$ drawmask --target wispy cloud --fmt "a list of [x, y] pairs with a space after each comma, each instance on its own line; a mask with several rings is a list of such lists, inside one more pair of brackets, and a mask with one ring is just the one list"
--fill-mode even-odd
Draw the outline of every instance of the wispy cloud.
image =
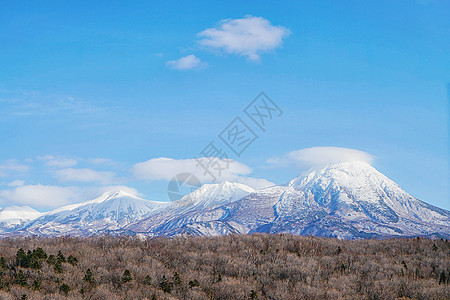
[[191, 54], [180, 58], [176, 60], [168, 61], [167, 64], [170, 68], [178, 70], [189, 70], [201, 68], [206, 66], [206, 63], [202, 62], [199, 58], [194, 55]]
[[373, 156], [368, 153], [355, 149], [336, 147], [312, 147], [293, 151], [284, 156], [275, 158], [268, 159], [267, 161], [271, 166], [280, 167], [284, 167], [295, 166], [300, 169], [320, 167], [335, 163], [356, 161], [371, 164], [373, 160]]
[[0, 90], [0, 103], [3, 103], [5, 111], [3, 111], [9, 115], [22, 116], [41, 116], [55, 114], [64, 114], [83, 115], [104, 112], [107, 108], [97, 107], [87, 101], [73, 97], [68, 95], [48, 94], [33, 90], [29, 91], [23, 90], [4, 90]]
[[108, 158], [89, 158], [91, 159], [88, 159], [85, 161], [91, 164], [98, 165], [116, 165], [116, 162]]
[[96, 165], [113, 166], [118, 163], [108, 158], [100, 158], [102, 157], [84, 159], [82, 158], [72, 158], [64, 156], [58, 155], [57, 156], [53, 155], [45, 155], [43, 156], [38, 156], [37, 159], [41, 161], [45, 162], [45, 166], [55, 168], [66, 168], [73, 167], [83, 162], [92, 165]]
[[273, 26], [268, 20], [261, 17], [248, 16], [238, 19], [228, 19], [222, 20], [217, 28], [208, 28], [197, 35], [202, 38], [199, 42], [199, 44], [215, 50], [222, 51], [226, 53], [244, 56], [253, 61], [258, 62], [262, 53], [274, 50], [282, 44], [284, 38], [290, 34], [289, 30], [282, 26]]
[[116, 182], [115, 176], [115, 172], [97, 171], [92, 169], [86, 168], [64, 168], [66, 169], [56, 170], [54, 173], [55, 177], [59, 180], [63, 182], [99, 182], [103, 184], [108, 184]]
[[10, 159], [0, 165], [0, 177], [3, 177], [8, 175], [12, 172], [17, 173], [21, 173], [25, 172], [29, 170], [29, 166], [20, 163], [16, 160], [14, 159]]
[[25, 182], [24, 180], [13, 180], [15, 181], [10, 181], [12, 182], [8, 183], [8, 186], [14, 187], [19, 186], [23, 186]]
[[78, 161], [76, 159], [64, 157], [65, 156], [60, 156], [56, 157], [52, 155], [48, 155], [44, 156], [39, 156], [38, 159], [41, 160], [45, 161], [45, 165], [49, 167], [63, 168], [72, 167], [76, 165], [77, 165]]

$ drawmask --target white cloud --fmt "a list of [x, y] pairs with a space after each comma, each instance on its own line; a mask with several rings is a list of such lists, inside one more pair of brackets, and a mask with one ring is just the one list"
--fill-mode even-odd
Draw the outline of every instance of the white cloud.
[[81, 202], [91, 200], [97, 198], [103, 193], [120, 189], [133, 195], [140, 195], [136, 189], [121, 185], [92, 186], [86, 187], [77, 187], [71, 186], [67, 187], [44, 185], [39, 184], [37, 185], [29, 185], [16, 187], [12, 189], [0, 190], [0, 204], [5, 206], [16, 205], [28, 205], [35, 208], [42, 208], [46, 209], [53, 208], [57, 208], [63, 205]]
[[90, 182], [100, 182], [104, 184], [111, 183], [115, 181], [115, 173], [111, 172], [104, 172], [86, 168], [74, 169], [76, 168], [68, 168], [64, 169], [58, 170], [54, 172], [55, 176], [61, 181], [67, 182], [67, 181]]
[[13, 189], [0, 191], [0, 201], [7, 205], [17, 204], [24, 205], [28, 205], [36, 207], [56, 207], [70, 203], [73, 200], [77, 198], [77, 195], [74, 188], [69, 187], [49, 186], [37, 184], [39, 185], [32, 185], [20, 186]]
[[374, 158], [368, 153], [358, 150], [348, 148], [332, 147], [313, 147], [311, 148], [307, 148], [290, 152], [286, 156], [279, 158], [273, 158], [268, 160], [268, 163], [273, 166], [286, 167], [294, 165], [299, 168], [303, 169], [310, 168], [322, 167], [330, 164], [355, 161], [371, 164]]
[[45, 156], [39, 156], [38, 159], [45, 161], [45, 165], [49, 167], [62, 168], [66, 168], [75, 166], [78, 163], [77, 160], [69, 158], [62, 156], [56, 157], [51, 155], [47, 155]]
[[90, 158], [92, 159], [87, 159], [87, 162], [91, 164], [100, 165], [115, 165], [116, 163], [112, 160], [108, 158]]
[[202, 45], [217, 50], [221, 50], [227, 53], [240, 55], [248, 58], [249, 60], [258, 62], [262, 53], [274, 50], [282, 44], [283, 38], [289, 35], [290, 31], [286, 28], [281, 26], [273, 26], [268, 20], [261, 17], [246, 16], [240, 19], [228, 19], [222, 20], [217, 28], [208, 28], [197, 35], [202, 38], [199, 42]]
[[[212, 180], [211, 176], [205, 173], [205, 169], [198, 165], [198, 161], [195, 159], [174, 159], [161, 157], [159, 158], [155, 158], [135, 165], [132, 170], [136, 178], [148, 180], [170, 180], [179, 173], [190, 173], [194, 175], [202, 182], [208, 182]], [[227, 167], [227, 161], [216, 158], [200, 158], [205, 166], [208, 159], [213, 159], [218, 162], [222, 169], [220, 178], [217, 179], [221, 181], [227, 180], [231, 180], [237, 176], [249, 174], [251, 170], [248, 166], [230, 159]], [[219, 171], [211, 171], [215, 174]]]
[[255, 190], [259, 190], [265, 188], [273, 186], [277, 185], [276, 184], [267, 180], [263, 178], [259, 178], [247, 177], [240, 176], [235, 179], [236, 182], [244, 184], [249, 186], [255, 189]]
[[200, 58], [196, 57], [196, 56], [191, 54], [180, 58], [177, 60], [168, 61], [167, 64], [170, 68], [178, 70], [189, 70], [204, 67], [206, 64], [201, 61]]
[[[134, 176], [139, 179], [146, 180], [161, 180], [170, 181], [177, 175], [183, 173], [188, 173], [192, 174], [198, 178], [202, 184], [210, 182], [213, 182], [213, 178], [207, 173], [205, 173], [205, 169], [201, 167], [196, 159], [175, 159], [160, 157], [136, 164], [132, 169]], [[246, 165], [231, 159], [228, 160], [228, 166], [227, 161], [215, 157], [209, 158], [204, 157], [200, 159], [203, 165], [207, 165], [208, 158], [218, 163], [222, 169], [219, 177], [218, 175], [218, 171], [213, 169], [218, 165], [211, 166], [208, 170], [212, 172], [216, 178], [215, 182], [229, 181], [242, 183], [250, 186], [255, 189], [259, 189], [275, 185], [266, 179], [249, 177], [245, 176], [251, 173], [251, 168]]]
[[31, 90], [26, 91], [22, 90], [0, 90], [0, 98], [12, 109], [10, 114], [23, 117], [32, 116], [56, 115], [69, 114], [80, 114], [84, 115], [88, 114], [97, 113], [104, 110], [106, 108], [96, 107], [86, 101], [78, 99], [74, 99], [73, 97], [66, 95], [44, 94], [40, 92]]
[[9, 183], [8, 182], [8, 186], [14, 187], [19, 186], [23, 186], [24, 184], [24, 180], [15, 180], [13, 181]]
[[1, 164], [0, 165], [0, 177], [3, 177], [9, 175], [10, 172], [18, 173], [22, 173], [27, 171], [29, 170], [29, 166], [19, 163], [17, 160], [13, 159], [9, 160], [8, 159], [5, 163]]

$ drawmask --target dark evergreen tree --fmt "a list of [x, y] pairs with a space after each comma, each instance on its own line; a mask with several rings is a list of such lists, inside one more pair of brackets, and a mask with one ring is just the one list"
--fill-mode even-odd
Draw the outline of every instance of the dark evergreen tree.
[[173, 283], [178, 286], [182, 285], [182, 281], [180, 276], [179, 273], [175, 272], [173, 276]]
[[258, 299], [258, 296], [256, 291], [252, 290], [251, 291], [249, 299], [255, 300], [253, 299]]
[[172, 288], [171, 289], [171, 285], [168, 280], [165, 276], [164, 274], [159, 284], [159, 286], [163, 291], [165, 293], [170, 293]]
[[33, 281], [32, 287], [34, 290], [38, 290], [40, 289], [40, 285], [41, 285], [40, 281], [36, 279], [36, 280]]
[[200, 286], [200, 285], [197, 279], [192, 280], [194, 281], [189, 281], [189, 283], [188, 283], [191, 288], [195, 287]]
[[445, 272], [446, 271], [442, 271], [440, 274], [439, 284], [443, 284], [441, 283], [446, 284], [448, 281], [448, 279]]
[[65, 284], [62, 284], [60, 287], [60, 289], [61, 293], [62, 293], [67, 296], [71, 289], [69, 285]]
[[61, 250], [59, 250], [57, 256], [57, 260], [62, 263], [66, 262], [66, 258], [65, 257], [62, 253]]
[[433, 251], [437, 252], [436, 251], [438, 250], [438, 246], [437, 248], [436, 244], [433, 244], [433, 248], [432, 246]]
[[403, 266], [407, 271], [408, 268], [406, 262], [403, 260], [402, 262]]
[[16, 264], [24, 268], [28, 268], [29, 266], [29, 259], [27, 255], [23, 249], [21, 248], [17, 251], [16, 256]]
[[16, 283], [20, 285], [21, 286], [27, 286], [27, 282], [26, 277], [22, 270], [19, 270], [16, 274]]
[[41, 259], [47, 259], [47, 257], [48, 257], [46, 252], [40, 247], [39, 247], [34, 250], [33, 249], [33, 254], [36, 258]]
[[220, 273], [218, 275], [218, 282], [222, 282], [222, 277]]
[[71, 255], [70, 255], [67, 260], [67, 262], [73, 266], [76, 266], [78, 262], [78, 259], [75, 257]]
[[144, 279], [144, 284], [147, 285], [151, 285], [152, 281], [152, 278], [148, 275], [146, 275]]
[[54, 266], [54, 270], [55, 272], [61, 274], [59, 273], [63, 273], [63, 269], [62, 265], [60, 261], [57, 261]]
[[6, 270], [8, 268], [6, 263], [6, 259], [3, 257], [1, 257], [0, 260], [0, 269], [2, 269]]
[[56, 263], [57, 261], [55, 256], [52, 254], [48, 256], [47, 263], [51, 265], [57, 264]]
[[133, 280], [132, 279], [131, 273], [128, 269], [124, 271], [122, 278], [122, 282], [125, 283]]
[[84, 277], [84, 281], [85, 281], [91, 285], [95, 285], [95, 279], [92, 272], [90, 268], [88, 268], [86, 272]]
[[29, 267], [33, 268], [34, 269], [40, 269], [42, 266], [42, 264], [38, 257], [30, 253], [30, 257], [29, 255], [28, 260]]

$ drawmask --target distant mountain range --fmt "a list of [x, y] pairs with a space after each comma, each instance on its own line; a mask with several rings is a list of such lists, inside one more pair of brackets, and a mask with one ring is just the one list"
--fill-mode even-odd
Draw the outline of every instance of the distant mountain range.
[[106, 193], [98, 198], [87, 202], [66, 206], [42, 214], [28, 207], [8, 207], [0, 210], [0, 236], [22, 235], [57, 236], [63, 235], [86, 236], [105, 234], [139, 234], [151, 236], [173, 236], [185, 234], [200, 235], [217, 235], [235, 233], [288, 233], [343, 238], [349, 239], [424, 236], [450, 237], [450, 212], [428, 204], [413, 197], [403, 190], [394, 182], [367, 164], [358, 162], [345, 162], [330, 165], [318, 170], [311, 171], [291, 180], [288, 184], [256, 191], [248, 186], [238, 183], [225, 182], [218, 184], [206, 184], [175, 202], [159, 202], [145, 200], [122, 191]]

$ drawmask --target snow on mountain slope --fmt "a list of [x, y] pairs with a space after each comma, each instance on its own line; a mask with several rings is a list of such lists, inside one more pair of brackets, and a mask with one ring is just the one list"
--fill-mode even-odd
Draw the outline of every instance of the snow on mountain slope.
[[[191, 212], [189, 226], [192, 232], [207, 234], [222, 234], [225, 228], [228, 233], [235, 232], [243, 233], [262, 232], [276, 233], [285, 232], [296, 234], [326, 236], [342, 238], [357, 238], [430, 235], [450, 236], [450, 212], [430, 205], [415, 198], [404, 191], [394, 182], [366, 163], [354, 162], [332, 164], [319, 170], [311, 171], [290, 181], [286, 186], [277, 186], [252, 193], [235, 202], [204, 212]], [[173, 227], [178, 229], [180, 224], [169, 223], [162, 229]], [[166, 234], [163, 229], [160, 234]]]
[[286, 186], [276, 186], [264, 189], [248, 195], [240, 200], [224, 207], [228, 213], [221, 219], [237, 230], [242, 233], [250, 233], [255, 231], [266, 232], [269, 225], [276, 217], [276, 213], [273, 206], [278, 202], [287, 188]]
[[15, 206], [8, 206], [10, 207], [0, 208], [0, 228], [9, 228], [17, 226], [34, 219], [40, 216], [41, 213], [34, 209], [28, 206], [21, 206], [23, 207]]
[[119, 190], [120, 191], [108, 192], [93, 200], [77, 204], [66, 206], [44, 214], [40, 217], [27, 224], [21, 231], [29, 234], [48, 235], [63, 235], [67, 234], [74, 235], [88, 235], [111, 231], [118, 230], [131, 223], [166, 207], [171, 204], [166, 202], [148, 201]]
[[271, 232], [281, 232], [286, 231], [299, 234], [310, 234], [351, 238], [373, 236], [427, 235], [439, 232], [450, 235], [450, 212], [433, 206], [416, 199], [403, 190], [394, 182], [368, 164], [360, 162], [344, 162], [325, 167], [294, 179], [288, 184], [288, 188], [274, 207], [277, 217], [271, 226]]
[[[155, 235], [171, 235], [185, 233], [189, 232], [195, 234], [201, 234], [200, 224], [206, 222], [206, 223], [218, 220], [226, 214], [226, 210], [212, 210], [215, 208], [232, 203], [255, 191], [253, 188], [243, 184], [225, 181], [219, 184], [205, 184], [193, 192], [174, 202], [172, 206], [168, 207], [159, 213], [129, 226], [128, 229], [136, 230], [140, 232], [146, 232]], [[235, 231], [224, 229], [219, 230], [220, 233], [216, 233], [213, 228], [208, 228], [208, 234], [221, 234]], [[190, 228], [191, 224], [195, 224], [196, 230]], [[221, 226], [228, 228], [230, 226], [217, 223]]]
[[196, 190], [190, 193], [179, 200], [174, 202], [174, 208], [179, 209], [185, 208], [189, 210], [194, 210], [214, 207], [231, 203], [242, 198], [250, 193], [255, 192], [253, 188], [243, 184], [225, 181], [219, 184], [205, 184]]
[[224, 182], [220, 184], [206, 184], [178, 201], [171, 203], [148, 201], [121, 191], [107, 193], [96, 199], [78, 204], [66, 206], [42, 215], [23, 226], [14, 234], [61, 235], [92, 235], [104, 233], [125, 234], [133, 234], [140, 233], [152, 236], [171, 236], [184, 234], [205, 235], [217, 235], [235, 233], [250, 233], [257, 232], [302, 234], [353, 239], [357, 238], [415, 236], [440, 236], [450, 238], [450, 212], [433, 206], [415, 198], [403, 190], [394, 182], [366, 163], [358, 162], [343, 162], [329, 165], [320, 169], [310, 171], [292, 180], [286, 185], [272, 187], [257, 191], [243, 184]]

